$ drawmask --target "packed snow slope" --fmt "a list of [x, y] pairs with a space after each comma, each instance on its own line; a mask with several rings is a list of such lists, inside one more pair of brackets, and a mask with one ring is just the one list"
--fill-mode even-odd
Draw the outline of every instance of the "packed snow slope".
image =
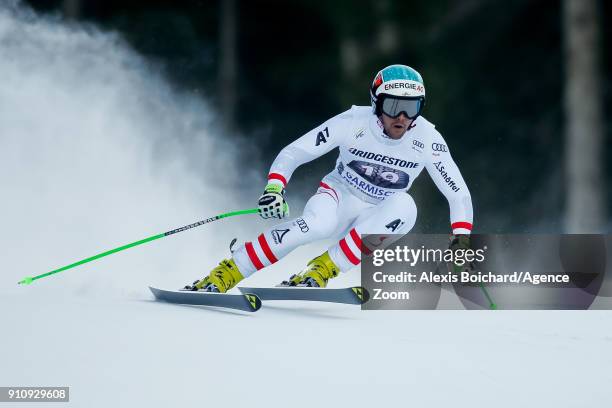
[[[245, 147], [241, 137], [218, 132], [215, 115], [204, 101], [173, 89], [153, 65], [138, 56], [117, 35], [89, 26], [63, 23], [60, 18], [39, 16], [11, 0], [0, 3], [0, 212], [2, 231], [0, 235], [0, 386], [70, 386], [70, 407], [251, 407], [410, 406], [495, 407], [542, 406], [558, 407], [601, 406], [610, 399], [612, 334], [610, 312], [570, 312], [362, 311], [356, 306], [269, 301], [255, 314], [154, 302], [146, 286], [176, 288], [204, 275], [227, 251], [230, 238], [251, 239], [268, 223], [249, 216], [227, 219], [122, 252], [22, 287], [16, 281], [77, 261], [90, 255], [230, 210], [252, 207], [264, 180], [262, 174], [248, 172], [259, 163], [235, 168], [229, 165]], [[324, 243], [299, 249], [269, 270], [256, 274], [245, 284], [265, 286], [278, 283], [324, 249]], [[355, 284], [359, 277], [353, 272], [332, 283], [336, 287]], [[311, 192], [292, 192], [296, 205]], [[2, 403], [2, 407], [40, 405]]]
[[[558, 407], [603, 406], [610, 400], [612, 345], [609, 311], [572, 312], [361, 311], [357, 306], [268, 301], [256, 314], [154, 302], [144, 288], [134, 295], [93, 297], [76, 294], [53, 297], [55, 284], [41, 284], [37, 287], [0, 294], [3, 325], [0, 384], [71, 386], [71, 407], [202, 407], [264, 406], [268, 407], [357, 406], [491, 406], [500, 407], [537, 406]], [[265, 280], [281, 278], [280, 273], [270, 273]]]

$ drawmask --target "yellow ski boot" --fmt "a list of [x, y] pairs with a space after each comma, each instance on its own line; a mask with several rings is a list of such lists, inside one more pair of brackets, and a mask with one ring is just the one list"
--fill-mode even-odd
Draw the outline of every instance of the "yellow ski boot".
[[192, 285], [184, 287], [186, 288], [184, 289], [196, 291], [200, 290], [210, 292], [216, 292], [225, 293], [233, 287], [244, 278], [240, 272], [233, 259], [223, 259], [209, 274], [209, 275], [198, 281], [195, 281]]
[[323, 288], [327, 286], [328, 280], [337, 276], [338, 276], [339, 270], [326, 251], [326, 252], [310, 261], [305, 269], [299, 273], [291, 276], [288, 281], [283, 281], [280, 286], [296, 286], [319, 287]]

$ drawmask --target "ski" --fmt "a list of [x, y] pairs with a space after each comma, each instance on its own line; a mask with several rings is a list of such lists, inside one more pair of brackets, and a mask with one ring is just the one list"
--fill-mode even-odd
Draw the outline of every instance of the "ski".
[[249, 292], [241, 294], [232, 294], [192, 291], [180, 290], [166, 290], [150, 287], [149, 288], [157, 300], [178, 304], [197, 305], [209, 306], [227, 308], [250, 312], [254, 312], [260, 309], [262, 304], [260, 298], [256, 295]]
[[351, 287], [335, 289], [319, 288], [297, 287], [282, 287], [264, 288], [242, 287], [237, 288], [244, 294], [248, 293], [256, 295], [263, 300], [295, 300], [312, 301], [327, 302], [349, 304], [362, 304], [368, 301], [370, 297], [368, 291], [362, 287], [359, 286], [355, 287]]

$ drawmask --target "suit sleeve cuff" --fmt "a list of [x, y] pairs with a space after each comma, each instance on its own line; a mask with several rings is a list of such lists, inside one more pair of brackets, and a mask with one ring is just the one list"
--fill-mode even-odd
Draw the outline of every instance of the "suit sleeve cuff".
[[454, 235], [457, 235], [462, 234], [467, 235], [471, 234], [472, 228], [473, 227], [472, 223], [466, 222], [455, 222], [451, 224], [451, 227]]
[[286, 187], [287, 183], [287, 182], [286, 178], [282, 175], [278, 173], [270, 173], [268, 176], [268, 183], [279, 184], [283, 186], [284, 187]]

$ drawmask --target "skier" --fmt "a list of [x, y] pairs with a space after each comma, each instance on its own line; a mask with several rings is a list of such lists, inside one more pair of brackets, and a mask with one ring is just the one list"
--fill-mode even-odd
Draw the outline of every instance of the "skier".
[[361, 234], [400, 234], [393, 237], [404, 235], [412, 229], [416, 221], [417, 209], [414, 200], [407, 192], [418, 175], [425, 167], [437, 187], [449, 202], [451, 226], [454, 238], [450, 247], [460, 248], [468, 245], [472, 224], [473, 212], [470, 193], [440, 133], [421, 114], [425, 101], [425, 88], [421, 75], [413, 68], [403, 65], [391, 65], [378, 72], [370, 87], [371, 107], [356, 106], [328, 120], [282, 149], [271, 166], [266, 187], [258, 202], [260, 217], [282, 219], [289, 216], [289, 206], [283, 194], [295, 168], [339, 147], [339, 155], [334, 169], [322, 179], [316, 192], [308, 201], [301, 216], [279, 224], [263, 232], [252, 242], [247, 242], [234, 251], [231, 258], [222, 260], [206, 277], [185, 288], [190, 289], [225, 293], [243, 279], [257, 271], [276, 262], [297, 247], [314, 241], [335, 236], [339, 238], [327, 251], [311, 260], [303, 271], [290, 277], [283, 285], [294, 286], [327, 287], [328, 280], [360, 264], [362, 252], [367, 253], [383, 243], [384, 235], [376, 242], [362, 242]]

